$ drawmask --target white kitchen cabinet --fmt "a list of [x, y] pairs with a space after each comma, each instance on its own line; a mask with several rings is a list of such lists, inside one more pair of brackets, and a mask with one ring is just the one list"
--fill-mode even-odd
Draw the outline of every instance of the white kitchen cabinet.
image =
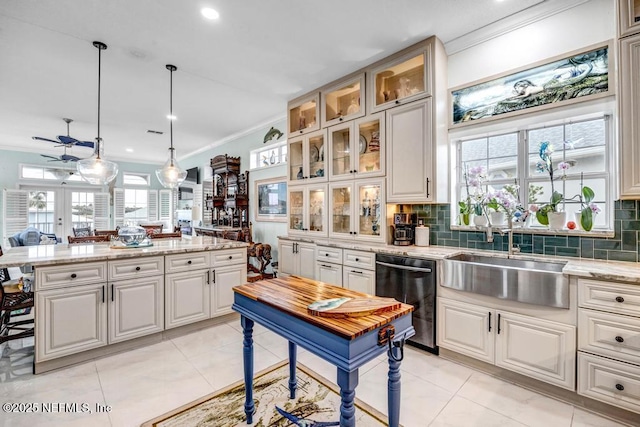
[[618, 9], [618, 37], [622, 38], [623, 37], [635, 34], [640, 32], [640, 2], [637, 0], [619, 0], [615, 2]]
[[372, 242], [384, 243], [386, 237], [383, 231], [385, 227], [385, 218], [384, 179], [372, 179], [337, 182], [329, 184], [329, 208], [330, 212], [329, 231], [329, 237], [344, 239], [353, 239]]
[[365, 72], [348, 77], [326, 88], [321, 91], [321, 112], [322, 120], [321, 124], [322, 128], [364, 116], [365, 112]]
[[311, 279], [315, 279], [316, 256], [315, 244], [311, 243], [297, 242], [288, 240], [280, 239], [278, 244], [279, 264], [278, 273], [286, 275], [295, 275]]
[[288, 136], [292, 137], [305, 134], [319, 129], [320, 125], [319, 104], [319, 92], [314, 92], [291, 101], [288, 104]]
[[312, 184], [302, 186], [293, 186], [289, 187], [287, 192], [288, 196], [288, 233], [292, 235], [307, 236], [316, 236], [327, 237], [327, 184]]
[[316, 268], [316, 280], [329, 284], [339, 286], [343, 286], [343, 267], [342, 265], [319, 261], [317, 261]]
[[246, 263], [241, 264], [229, 265], [218, 267], [214, 267], [211, 271], [210, 279], [211, 299], [210, 305], [211, 309], [211, 317], [227, 314], [232, 312], [232, 306], [234, 299], [233, 287], [246, 283], [247, 272]]
[[322, 129], [296, 138], [291, 138], [288, 142], [288, 181], [289, 185], [296, 185], [317, 182], [325, 182], [327, 179], [327, 169], [325, 161], [326, 130]]
[[385, 125], [384, 112], [364, 117], [353, 122], [333, 126], [328, 129], [329, 151], [328, 150], [329, 181], [349, 180], [379, 176], [385, 176]]
[[428, 98], [388, 110], [386, 114], [387, 148], [387, 202], [392, 203], [414, 203], [432, 202], [436, 200], [434, 181], [434, 168], [436, 164], [434, 159], [433, 140], [431, 132], [432, 126], [432, 99]]
[[371, 295], [375, 295], [375, 271], [351, 267], [347, 266], [343, 266], [343, 279], [342, 281], [343, 287], [356, 291]]
[[168, 329], [203, 320], [210, 318], [210, 269], [202, 269], [194, 271], [168, 274], [165, 277], [165, 329]]
[[109, 327], [109, 340], [110, 344], [158, 332], [164, 331], [164, 275], [147, 277], [110, 283], [110, 294], [108, 311]]
[[640, 33], [620, 40], [619, 44], [620, 58], [619, 72], [620, 84], [620, 89], [618, 93], [620, 141], [620, 199], [638, 199], [640, 195], [640, 79], [637, 75], [640, 71]]
[[479, 305], [470, 304], [438, 297], [438, 345], [443, 347], [521, 374], [570, 390], [575, 390], [576, 330], [575, 326], [535, 318]]
[[36, 363], [100, 347], [107, 345], [107, 306], [106, 283], [98, 283], [36, 292], [36, 336], [35, 341]]

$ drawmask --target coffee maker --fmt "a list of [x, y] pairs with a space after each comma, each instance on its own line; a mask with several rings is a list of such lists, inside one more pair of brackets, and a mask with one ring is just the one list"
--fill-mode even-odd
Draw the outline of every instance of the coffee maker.
[[414, 242], [414, 233], [417, 220], [417, 213], [394, 213], [393, 238], [393, 245], [402, 246], [412, 245]]

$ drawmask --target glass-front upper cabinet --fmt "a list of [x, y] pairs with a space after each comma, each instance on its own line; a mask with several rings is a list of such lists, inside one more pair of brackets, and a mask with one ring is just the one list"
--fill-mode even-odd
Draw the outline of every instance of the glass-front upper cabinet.
[[292, 185], [314, 182], [322, 182], [327, 180], [325, 161], [325, 152], [326, 132], [324, 129], [299, 137], [290, 139], [288, 143], [289, 162], [288, 163], [288, 181]]
[[288, 232], [291, 234], [304, 235], [327, 236], [326, 214], [327, 210], [327, 199], [326, 201], [327, 188], [326, 184], [319, 184], [290, 188], [288, 191]]
[[326, 89], [321, 92], [321, 103], [322, 127], [330, 126], [345, 121], [364, 116], [365, 112], [365, 75], [362, 73], [356, 76], [342, 81]]
[[369, 93], [370, 105], [370, 112], [376, 112], [432, 94], [429, 68], [430, 60], [431, 45], [427, 45], [413, 51], [372, 69], [369, 73], [368, 79], [370, 87]]
[[334, 126], [329, 129], [329, 144], [331, 156], [330, 161], [330, 180], [336, 180], [358, 178], [373, 176], [382, 176], [385, 172], [384, 156], [385, 142], [384, 113], [378, 113], [357, 120], [353, 122]]
[[620, 0], [617, 2], [618, 6], [619, 21], [618, 30], [618, 36], [623, 37], [640, 32], [640, 0]]
[[298, 135], [302, 135], [319, 129], [319, 94], [314, 94], [298, 100], [290, 101], [288, 108], [288, 126], [289, 136], [292, 137]]
[[330, 207], [329, 236], [337, 238], [350, 238], [384, 243], [385, 237], [384, 233], [385, 223], [385, 208], [383, 178], [339, 183], [330, 183], [329, 191], [330, 195]]

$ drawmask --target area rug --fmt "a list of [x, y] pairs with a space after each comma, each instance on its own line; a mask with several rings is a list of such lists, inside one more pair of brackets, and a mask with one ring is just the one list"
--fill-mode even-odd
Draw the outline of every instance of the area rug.
[[[295, 399], [289, 399], [288, 381], [289, 377], [288, 361], [284, 361], [258, 373], [254, 379], [254, 398], [256, 409], [252, 426], [259, 427], [279, 427], [301, 425], [338, 425], [340, 403], [339, 388], [308, 368], [298, 363], [297, 368], [298, 387]], [[173, 427], [198, 426], [233, 427], [247, 426], [244, 411], [244, 381], [240, 381], [225, 388], [185, 405], [144, 423], [141, 427]], [[387, 426], [387, 416], [356, 399], [356, 426], [361, 427], [374, 427]], [[296, 423], [290, 420], [304, 420]]]

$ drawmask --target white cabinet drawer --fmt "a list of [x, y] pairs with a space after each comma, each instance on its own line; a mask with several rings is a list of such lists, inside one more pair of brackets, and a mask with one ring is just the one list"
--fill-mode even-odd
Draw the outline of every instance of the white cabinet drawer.
[[211, 267], [219, 267], [223, 266], [243, 263], [247, 263], [247, 252], [246, 248], [242, 248], [238, 249], [213, 251], [211, 253]]
[[38, 291], [46, 289], [52, 289], [79, 285], [99, 283], [107, 280], [107, 262], [90, 262], [88, 263], [69, 264], [46, 267], [36, 267], [36, 273], [35, 290]]
[[134, 278], [137, 277], [145, 277], [164, 274], [164, 256], [153, 256], [151, 257], [138, 257], [130, 259], [113, 261], [108, 261], [108, 277], [109, 281]]
[[579, 352], [578, 357], [578, 394], [586, 396], [633, 412], [640, 413], [640, 366], [615, 361]]
[[579, 329], [579, 349], [600, 354], [634, 363], [640, 363], [640, 319], [631, 317], [612, 314], [586, 309], [580, 309], [578, 315]]
[[579, 279], [578, 284], [579, 285], [578, 302], [579, 306], [594, 309], [635, 316], [640, 316], [640, 286], [618, 283], [605, 282], [587, 279]]
[[375, 253], [371, 252], [360, 251], [352, 250], [344, 250], [343, 255], [343, 265], [372, 270], [375, 270]]
[[203, 251], [201, 252], [195, 252], [173, 255], [169, 255], [165, 257], [165, 272], [168, 273], [190, 271], [209, 268], [210, 264], [210, 252]]
[[328, 247], [318, 246], [316, 251], [317, 261], [322, 262], [328, 262], [333, 263], [342, 264], [343, 253], [343, 249]]

